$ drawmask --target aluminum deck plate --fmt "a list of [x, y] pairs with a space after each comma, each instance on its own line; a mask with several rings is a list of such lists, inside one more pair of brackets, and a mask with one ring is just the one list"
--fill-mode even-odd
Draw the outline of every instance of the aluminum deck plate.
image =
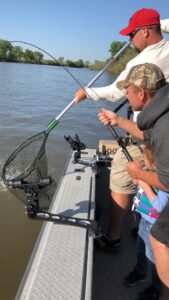
[[[93, 249], [93, 237], [89, 235], [89, 230], [85, 228], [75, 227], [70, 225], [56, 224], [52, 222], [45, 222], [42, 228], [21, 284], [15, 299], [44, 300], [57, 300], [83, 300], [91, 299]], [[91, 167], [73, 163], [73, 154], [72, 154], [53, 199], [50, 212], [55, 213], [61, 213], [62, 215], [87, 219], [94, 219], [95, 193], [95, 174]], [[88, 149], [82, 155], [82, 160], [84, 159], [88, 162], [92, 162], [96, 150]]]

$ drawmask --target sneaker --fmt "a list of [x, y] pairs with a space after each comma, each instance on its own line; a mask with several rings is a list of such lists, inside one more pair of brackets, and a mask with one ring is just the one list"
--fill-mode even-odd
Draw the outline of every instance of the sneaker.
[[129, 275], [125, 277], [123, 281], [123, 284], [128, 287], [131, 287], [137, 285], [138, 283], [145, 282], [147, 279], [147, 275], [140, 274], [135, 268], [133, 271], [128, 274]]
[[121, 244], [121, 240], [120, 239], [114, 240], [110, 241], [112, 240], [105, 239], [107, 238], [104, 236], [102, 236], [96, 239], [95, 240], [95, 246], [101, 250], [108, 251], [113, 251], [119, 248], [120, 248]]
[[157, 290], [155, 286], [151, 285], [149, 285], [146, 289], [139, 293], [139, 298], [138, 296], [137, 300], [159, 300], [160, 294], [161, 293]]

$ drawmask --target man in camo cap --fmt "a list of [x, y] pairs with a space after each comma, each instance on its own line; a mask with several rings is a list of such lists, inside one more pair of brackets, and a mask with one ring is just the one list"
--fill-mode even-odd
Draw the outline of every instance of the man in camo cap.
[[160, 68], [153, 64], [147, 63], [143, 64], [141, 64], [136, 66], [132, 68], [131, 69], [125, 80], [119, 81], [116, 84], [117, 88], [121, 90], [126, 89], [128, 85], [133, 85], [138, 87], [142, 87], [144, 89], [153, 90], [157, 90], [162, 86], [163, 86], [166, 81], [163, 73]]
[[[143, 71], [142, 83], [140, 74], [140, 83], [139, 82], [139, 70], [135, 70], [136, 79], [133, 78], [133, 84], [139, 84], [147, 91], [152, 91], [152, 89], [159, 89], [159, 90], [154, 97], [150, 97], [147, 101], [145, 101], [142, 107], [143, 112], [140, 113], [137, 119], [138, 128], [143, 131], [143, 135], [144, 141], [150, 142], [154, 148], [156, 168], [158, 172], [152, 172], [144, 170], [134, 161], [127, 164], [127, 169], [130, 176], [139, 180], [142, 180], [150, 185], [163, 191], [164, 197], [169, 198], [169, 124], [169, 83], [165, 84], [163, 76], [157, 67], [146, 64], [143, 70], [140, 69], [140, 73]], [[169, 299], [169, 268], [168, 270], [169, 262], [169, 200], [168, 203], [160, 214], [160, 215], [152, 227], [150, 233], [150, 241], [153, 249], [156, 266], [159, 277], [162, 283], [162, 291], [160, 299]]]
[[[117, 86], [121, 90], [125, 88], [126, 92], [125, 96], [129, 101], [134, 111], [142, 111], [138, 116], [137, 123], [122, 117], [108, 110], [103, 110], [99, 115], [100, 120], [105, 126], [108, 122], [111, 125], [117, 125], [121, 128], [126, 130], [133, 136], [145, 142], [151, 143], [154, 149], [155, 161], [157, 172], [155, 172], [144, 170], [138, 161], [127, 162], [127, 169], [130, 176], [135, 179], [143, 181], [149, 185], [158, 188], [169, 202], [169, 134], [169, 83], [166, 83], [164, 75], [160, 68], [153, 64], [146, 63], [132, 67], [129, 73], [125, 80], [117, 82]], [[169, 223], [169, 204], [167, 204], [150, 231], [151, 235], [150, 235], [157, 271], [162, 283], [161, 299], [169, 299]], [[146, 280], [146, 278], [140, 271], [137, 264], [134, 269], [125, 279], [126, 286], [131, 286], [131, 274], [137, 276], [137, 280]], [[153, 285], [152, 292], [154, 296], [155, 290]]]

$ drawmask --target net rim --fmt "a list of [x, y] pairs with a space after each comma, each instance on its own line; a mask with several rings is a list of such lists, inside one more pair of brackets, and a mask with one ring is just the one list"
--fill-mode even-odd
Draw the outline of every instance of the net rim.
[[[43, 150], [45, 147], [46, 141], [50, 131], [48, 130], [44, 131], [41, 131], [41, 132], [30, 137], [23, 141], [10, 155], [4, 164], [2, 171], [2, 178], [5, 184], [7, 184], [12, 181], [24, 179], [30, 175], [33, 169], [36, 164], [37, 160], [41, 158]], [[44, 136], [44, 138], [39, 150], [37, 154], [30, 165], [25, 168], [20, 174], [12, 178], [8, 179], [6, 177], [6, 169], [10, 163], [10, 162], [14, 160], [18, 153], [20, 153], [22, 149], [23, 149], [28, 145], [31, 143], [31, 139], [33, 139], [43, 134]], [[27, 142], [30, 140], [30, 143]]]

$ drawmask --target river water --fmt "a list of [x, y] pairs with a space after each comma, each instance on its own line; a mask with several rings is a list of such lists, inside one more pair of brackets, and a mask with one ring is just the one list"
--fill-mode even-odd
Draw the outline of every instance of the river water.
[[[79, 87], [78, 85], [63, 68], [59, 67], [26, 64], [4, 63], [0, 63], [0, 135], [1, 139], [0, 148], [0, 170], [12, 151], [22, 142], [29, 137], [47, 128], [47, 124], [63, 110], [74, 97], [74, 93]], [[5, 186], [0, 177], [0, 237], [1, 241], [0, 246], [0, 298], [4, 300], [12, 300], [15, 296], [42, 224], [40, 221], [32, 221], [26, 217], [24, 204], [7, 191]], [[64, 140], [64, 135], [74, 136], [76, 132], [88, 148], [97, 148], [100, 139], [111, 139], [111, 136], [105, 127], [100, 124], [97, 117], [98, 111], [92, 100], [87, 100], [78, 105], [73, 105], [69, 111], [64, 115], [57, 126], [50, 134], [47, 141], [46, 154], [47, 152], [49, 173], [56, 181], [57, 185], [70, 151], [70, 145]], [[93, 71], [72, 68], [69, 69], [84, 87], [97, 73]], [[111, 74], [104, 73], [95, 85], [100, 86], [107, 85], [115, 79]], [[114, 109], [118, 105], [105, 101], [100, 101], [100, 106]], [[53, 188], [51, 195], [55, 192]]]

